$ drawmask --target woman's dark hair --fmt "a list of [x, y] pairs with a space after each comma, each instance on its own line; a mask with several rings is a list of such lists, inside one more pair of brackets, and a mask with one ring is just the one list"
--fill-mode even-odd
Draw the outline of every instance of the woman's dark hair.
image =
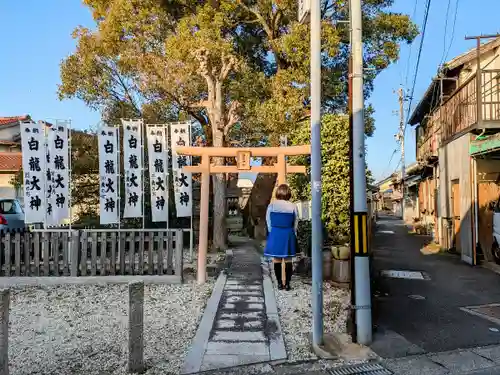
[[281, 200], [285, 200], [287, 201], [291, 199], [292, 192], [291, 191], [290, 187], [286, 184], [282, 184], [278, 186], [278, 187], [275, 194], [276, 199]]

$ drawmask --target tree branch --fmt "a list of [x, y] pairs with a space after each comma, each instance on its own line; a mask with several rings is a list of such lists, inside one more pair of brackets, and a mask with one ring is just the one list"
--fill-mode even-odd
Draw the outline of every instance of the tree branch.
[[241, 107], [241, 103], [235, 100], [233, 100], [230, 105], [227, 111], [225, 122], [225, 125], [223, 131], [224, 135], [226, 136], [234, 125], [240, 121], [239, 111]]
[[225, 80], [233, 68], [235, 68], [237, 61], [235, 57], [231, 55], [227, 56], [228, 55], [224, 55], [223, 57], [222, 55], [222, 65], [221, 70], [219, 75], [219, 79], [222, 83]]
[[239, 4], [246, 10], [250, 13], [251, 13], [258, 19], [267, 35], [269, 39], [273, 39], [273, 34], [271, 29], [268, 24], [264, 18], [258, 11], [253, 8], [248, 7], [247, 5], [242, 2], [244, 1], [239, 1]]

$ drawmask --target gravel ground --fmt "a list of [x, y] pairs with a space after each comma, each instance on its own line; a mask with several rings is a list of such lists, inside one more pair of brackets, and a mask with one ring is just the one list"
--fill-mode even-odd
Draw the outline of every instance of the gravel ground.
[[[128, 332], [128, 290], [127, 285], [98, 285], [18, 288], [11, 290], [11, 300], [9, 342], [9, 359], [11, 375], [37, 374], [86, 374], [114, 375], [127, 374]], [[190, 282], [182, 285], [151, 285], [145, 287], [144, 355], [147, 368], [146, 374], [177, 374], [182, 364], [215, 281], [210, 279], [203, 287]]]
[[[318, 358], [311, 352], [310, 345], [310, 335], [312, 331], [311, 285], [310, 280], [301, 278], [297, 276], [293, 278], [291, 283], [292, 291], [283, 291], [275, 289], [275, 293], [280, 319], [282, 330], [284, 334], [286, 347], [289, 361], [293, 362], [307, 360], [313, 360]], [[349, 291], [335, 287], [327, 282], [323, 283], [324, 311], [324, 333], [337, 332], [346, 333], [346, 324], [350, 302]]]

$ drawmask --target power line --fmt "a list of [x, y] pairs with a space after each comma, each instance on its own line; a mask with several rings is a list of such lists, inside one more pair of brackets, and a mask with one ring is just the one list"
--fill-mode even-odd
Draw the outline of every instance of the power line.
[[[387, 166], [385, 169], [383, 174], [381, 175], [384, 176], [386, 176], [386, 172], [390, 170], [390, 165], [394, 156], [398, 150], [396, 147], [392, 153]], [[386, 177], [382, 177], [384, 178]]]
[[446, 47], [446, 41], [448, 25], [448, 21], [451, 3], [451, 0], [448, 0], [446, 12], [444, 29], [443, 44], [443, 52], [440, 65], [441, 65], [444, 63]]
[[[406, 87], [407, 87], [409, 74], [410, 68], [410, 61], [411, 59], [413, 43], [412, 45], [411, 43], [409, 51], [408, 56], [406, 67], [405, 86]], [[412, 20], [415, 19], [416, 15], [417, 8], [419, 0], [415, 0], [414, 8], [413, 11], [412, 16]]]
[[455, 30], [457, 18], [459, 3], [460, 0], [456, 0], [455, 9], [454, 19], [453, 22], [451, 36], [450, 42], [446, 51], [445, 56], [443, 62], [447, 59], [449, 53], [453, 43], [454, 39]]
[[[406, 122], [408, 121], [410, 113], [414, 92], [417, 78], [419, 69], [420, 62], [423, 46], [427, 24], [431, 0], [427, 0], [425, 10], [423, 23], [422, 30], [422, 35], [419, 48], [415, 69], [413, 80], [411, 93], [410, 93], [408, 109], [407, 108]], [[406, 123], [405, 125], [405, 132], [406, 130]]]

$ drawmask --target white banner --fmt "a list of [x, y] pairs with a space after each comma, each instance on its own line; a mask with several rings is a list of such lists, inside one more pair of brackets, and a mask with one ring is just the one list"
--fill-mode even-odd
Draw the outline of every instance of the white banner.
[[119, 197], [119, 168], [118, 149], [119, 145], [118, 138], [118, 128], [105, 126], [100, 129], [98, 134], [99, 150], [99, 163], [100, 185], [100, 224], [118, 224], [120, 219]]
[[123, 128], [124, 172], [125, 170], [125, 192], [124, 203], [125, 205], [123, 218], [133, 218], [142, 217], [143, 201], [143, 192], [142, 175], [143, 171], [142, 144], [142, 134], [143, 120], [122, 120]]
[[173, 175], [174, 179], [173, 179], [177, 217], [192, 217], [192, 174], [181, 169], [185, 166], [191, 165], [190, 157], [183, 155], [178, 155], [175, 149], [180, 146], [190, 146], [190, 127], [191, 125], [188, 121], [187, 123], [175, 124], [170, 124], [171, 134], [172, 164]]
[[150, 186], [151, 208], [153, 222], [166, 222], [168, 215], [168, 190], [167, 177], [168, 173], [167, 154], [167, 135], [164, 125], [147, 125], [147, 131], [146, 129], [148, 148]]
[[69, 158], [68, 131], [68, 122], [64, 121], [57, 121], [54, 125], [47, 129], [47, 149], [46, 194], [47, 199], [46, 222], [47, 225], [62, 225], [66, 219], [69, 219]]
[[42, 223], [45, 221], [46, 206], [45, 201], [45, 181], [46, 177], [45, 164], [46, 158], [44, 129], [43, 125], [32, 122], [22, 122], [20, 126], [22, 149], [22, 156], [24, 179], [24, 196], [25, 224]]

